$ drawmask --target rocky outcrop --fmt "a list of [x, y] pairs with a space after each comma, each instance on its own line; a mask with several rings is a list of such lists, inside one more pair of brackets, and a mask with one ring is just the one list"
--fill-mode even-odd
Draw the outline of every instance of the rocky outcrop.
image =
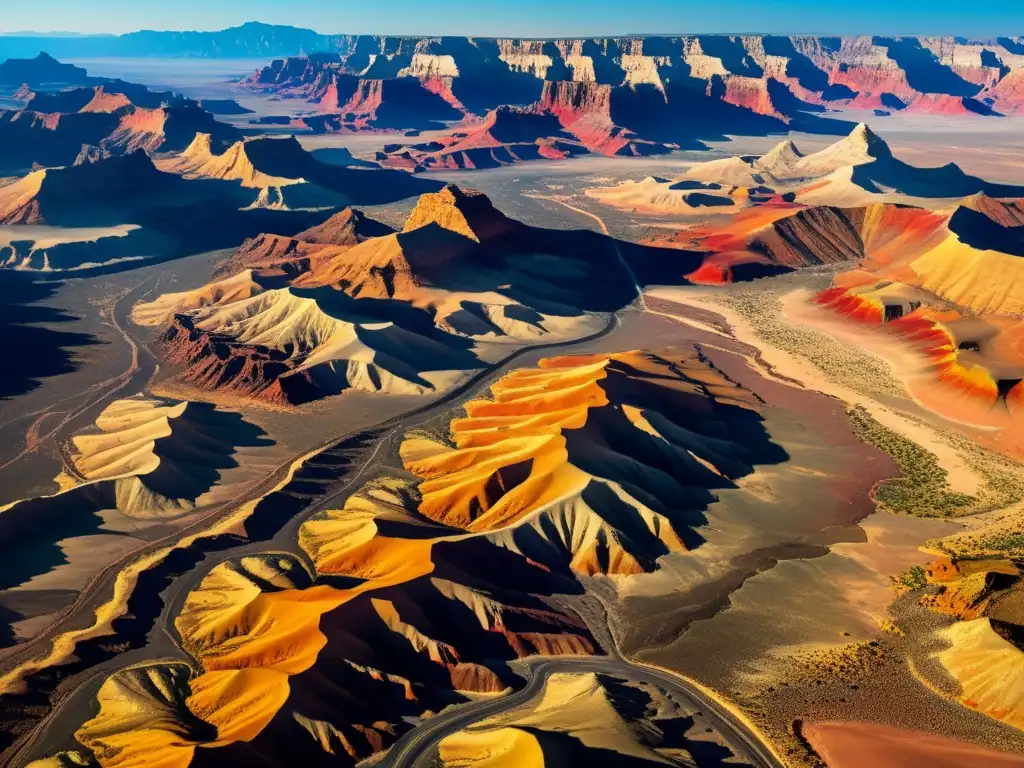
[[[1022, 110], [1024, 58], [1009, 40], [977, 42], [949, 38], [725, 36], [677, 36], [538, 41], [502, 39], [353, 37], [338, 41], [337, 52], [278, 60], [255, 73], [247, 82], [256, 87], [315, 102], [329, 114], [363, 116], [359, 127], [419, 128], [436, 121], [445, 109], [457, 114], [481, 116], [500, 106], [540, 106], [559, 116], [563, 125], [599, 112], [644, 138], [655, 138], [639, 129], [651, 116], [615, 114], [613, 101], [634, 105], [639, 98], [664, 126], [688, 110], [687, 119], [672, 129], [680, 139], [713, 134], [724, 118], [735, 124], [754, 115], [772, 119], [757, 126], [794, 124], [814, 126], [807, 114], [831, 107], [951, 114], [1011, 114]], [[418, 115], [410, 108], [413, 101], [428, 104], [427, 96], [436, 99], [432, 113]], [[712, 111], [688, 109], [706, 99], [718, 105]], [[377, 116], [391, 107], [387, 120]]]
[[153, 346], [163, 359], [181, 367], [176, 380], [198, 391], [280, 405], [296, 405], [353, 390], [398, 394], [422, 394], [449, 390], [466, 372], [483, 366], [476, 347], [491, 341], [537, 342], [546, 338], [573, 337], [592, 332], [602, 314], [632, 300], [629, 280], [612, 280], [595, 285], [595, 276], [606, 278], [621, 268], [604, 238], [532, 228], [503, 215], [482, 193], [450, 186], [422, 196], [399, 233], [354, 211], [345, 211], [292, 237], [264, 233], [247, 241], [219, 270], [229, 276], [191, 291], [167, 294], [133, 308], [133, 322], [162, 330]]
[[[25, 104], [20, 110], [0, 110], [0, 173], [19, 172], [39, 166], [54, 167], [75, 164], [84, 146], [99, 148], [98, 156], [126, 154], [140, 149], [150, 153], [178, 151], [185, 149], [199, 132], [211, 135], [216, 144], [226, 144], [241, 138], [238, 129], [220, 122], [197, 102], [169, 91], [152, 91], [144, 86], [114, 79], [90, 77], [80, 68], [41, 58], [21, 63], [34, 72], [51, 72], [51, 78], [63, 73], [69, 82], [84, 86], [62, 90], [34, 90], [26, 84], [16, 95]], [[65, 81], [43, 80], [51, 88]], [[19, 62], [7, 61], [0, 69]], [[231, 105], [220, 104], [225, 110]]]

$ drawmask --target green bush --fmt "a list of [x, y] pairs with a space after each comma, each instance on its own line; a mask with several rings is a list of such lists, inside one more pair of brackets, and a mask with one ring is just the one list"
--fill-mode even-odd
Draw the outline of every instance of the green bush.
[[874, 498], [879, 508], [898, 513], [932, 517], [945, 517], [970, 513], [978, 501], [974, 496], [951, 491], [948, 485], [948, 473], [940, 467], [936, 457], [916, 443], [886, 428], [876, 420], [863, 407], [857, 406], [850, 409], [848, 413], [855, 432], [863, 441], [876, 447], [892, 457], [903, 476], [884, 481], [875, 488]]
[[897, 579], [898, 583], [910, 589], [919, 589], [924, 587], [928, 584], [926, 572], [923, 566], [918, 565], [910, 568], [909, 571], [902, 573]]

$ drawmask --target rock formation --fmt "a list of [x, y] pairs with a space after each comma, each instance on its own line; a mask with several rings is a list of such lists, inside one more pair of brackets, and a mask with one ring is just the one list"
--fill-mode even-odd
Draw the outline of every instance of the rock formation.
[[480, 367], [478, 346], [499, 342], [533, 343], [542, 339], [584, 335], [598, 326], [599, 318], [591, 313], [611, 310], [630, 300], [620, 285], [595, 290], [588, 279], [598, 270], [621, 270], [607, 244], [528, 227], [504, 216], [479, 192], [451, 187], [422, 196], [400, 232], [393, 232], [355, 212], [344, 213], [290, 239], [267, 234], [246, 242], [220, 269], [221, 275], [241, 267], [238, 273], [193, 291], [168, 295], [134, 307], [134, 322], [164, 328], [156, 346], [167, 359], [185, 366], [180, 379], [201, 390], [254, 398], [281, 405], [299, 404], [352, 389], [412, 394], [446, 390], [468, 370]]
[[[198, 749], [232, 764], [262, 759], [362, 761], [390, 746], [409, 725], [407, 718], [422, 717], [477, 694], [500, 692], [515, 684], [508, 662], [528, 656], [596, 653], [598, 645], [580, 620], [547, 596], [578, 593], [577, 573], [625, 574], [656, 569], [658, 558], [681, 546], [713, 489], [750, 470], [742, 451], [729, 437], [733, 426], [747, 435], [759, 418], [754, 397], [699, 360], [695, 349], [551, 359], [501, 378], [492, 388], [493, 399], [474, 400], [451, 428], [457, 447], [428, 446], [422, 434], [408, 434], [400, 452], [414, 479], [378, 477], [357, 487], [340, 509], [321, 509], [302, 522], [296, 539], [312, 563], [286, 552], [241, 555], [218, 563], [188, 592], [174, 618], [177, 637], [195, 663], [190, 676], [176, 662], [157, 662], [112, 673], [100, 687], [93, 716], [76, 731], [76, 738], [94, 757], [126, 768], [154, 762], [187, 766]], [[642, 743], [632, 736], [629, 702], [642, 695], [670, 714], [673, 707], [656, 691], [624, 691], [616, 680], [556, 677], [524, 723], [580, 742], [580, 751], [614, 744], [629, 755], [663, 763], [661, 749], [686, 749], [680, 735]], [[544, 502], [566, 479], [590, 473], [594, 487], [555, 511]], [[564, 451], [545, 450], [561, 440]]]
[[[466, 149], [482, 149], [494, 138], [491, 124], [514, 119], [501, 108], [519, 108], [556, 118], [561, 127], [589, 149], [607, 154], [659, 151], [665, 145], [698, 146], [700, 138], [715, 139], [726, 133], [760, 133], [790, 129], [831, 131], [831, 123], [821, 121], [817, 113], [840, 107], [888, 112], [900, 110], [933, 114], [1000, 115], [1020, 112], [1024, 58], [1010, 38], [991, 43], [936, 38], [727, 36], [697, 36], [538, 41], [495, 39], [350, 37], [337, 41], [337, 52], [277, 60], [247, 79], [253, 87], [315, 103], [323, 114], [304, 123], [315, 131], [434, 128], [439, 121], [465, 118], [474, 126], [456, 131], [444, 144], [471, 143]], [[521, 148], [562, 138], [542, 122], [518, 119], [523, 131], [513, 143]], [[480, 167], [478, 159], [456, 155], [452, 158], [430, 158], [425, 167]], [[494, 162], [514, 162], [520, 152], [510, 146], [511, 156], [501, 151]]]
[[[45, 90], [38, 86], [57, 87], [64, 81], [30, 79], [36, 90], [25, 86], [19, 94], [25, 104], [20, 110], [0, 110], [0, 170], [21, 171], [38, 166], [50, 167], [70, 165], [76, 162], [84, 146], [94, 147], [96, 156], [127, 154], [141, 148], [149, 153], [180, 151], [186, 148], [198, 132], [210, 133], [217, 146], [237, 140], [241, 135], [235, 127], [220, 122], [197, 102], [171, 92], [152, 91], [143, 86], [115, 79], [88, 77], [83, 69], [50, 61], [50, 69], [76, 77], [68, 81], [82, 86], [65, 90]], [[38, 68], [40, 60], [33, 60], [32, 66]], [[19, 62], [9, 61], [2, 68]]]

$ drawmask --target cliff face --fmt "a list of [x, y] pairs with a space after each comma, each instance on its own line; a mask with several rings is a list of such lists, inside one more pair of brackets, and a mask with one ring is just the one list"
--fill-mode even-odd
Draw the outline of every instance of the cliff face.
[[[780, 127], [806, 120], [807, 113], [835, 106], [891, 111], [907, 109], [948, 114], [985, 113], [1013, 114], [1024, 109], [1022, 46], [1012, 38], [975, 42], [952, 38], [808, 37], [698, 35], [677, 37], [645, 37], [538, 41], [509, 39], [337, 37], [336, 52], [277, 60], [248, 79], [255, 86], [321, 103], [329, 111], [344, 111], [347, 98], [331, 91], [340, 78], [351, 79], [347, 95], [374, 93], [374, 113], [391, 100], [408, 101], [415, 86], [458, 114], [480, 116], [502, 105], [550, 107], [565, 125], [594, 110], [614, 114], [616, 105], [642, 106], [647, 118], [667, 123], [687, 113], [690, 132], [717, 131], [722, 114], [731, 130], [741, 118], [760, 118]], [[391, 105], [413, 129], [416, 115], [396, 103]], [[637, 132], [628, 115], [611, 114], [612, 122]], [[386, 88], [362, 82], [403, 82], [390, 96]], [[362, 121], [372, 127], [373, 114]]]
[[[60, 91], [35, 91], [27, 85], [18, 91], [17, 98], [24, 104], [17, 110], [0, 110], [0, 174], [16, 174], [37, 166], [52, 167], [73, 165], [81, 158], [121, 155], [141, 149], [149, 153], [179, 151], [187, 147], [198, 133], [209, 133], [217, 145], [239, 139], [241, 135], [235, 127], [218, 121], [213, 114], [198, 102], [168, 91], [152, 91], [144, 86], [113, 79], [83, 76], [78, 80], [69, 80], [80, 68], [59, 63], [48, 57], [40, 57], [27, 62], [9, 61], [0, 66], [0, 85], [4, 82], [3, 73], [12, 71], [26, 77], [26, 83], [38, 81], [52, 71], [54, 77], [70, 71], [61, 81], [47, 81], [50, 85], [68, 80], [84, 86]], [[242, 108], [233, 101], [223, 101], [216, 105], [219, 110], [235, 111]], [[22, 65], [11, 69], [11, 63]]]

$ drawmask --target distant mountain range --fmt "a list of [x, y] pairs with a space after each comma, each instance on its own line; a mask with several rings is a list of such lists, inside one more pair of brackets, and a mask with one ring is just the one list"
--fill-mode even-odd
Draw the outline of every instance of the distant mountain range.
[[0, 35], [0, 60], [11, 58], [31, 58], [44, 51], [57, 58], [153, 57], [212, 58], [275, 57], [322, 51], [338, 51], [344, 47], [344, 35], [323, 35], [308, 29], [249, 22], [238, 27], [212, 32], [146, 30], [120, 35], [84, 35], [66, 36], [62, 33], [29, 33]]
[[[7, 58], [31, 58], [44, 51], [57, 58], [144, 57], [227, 58], [296, 56], [318, 52], [346, 53], [363, 41], [371, 38], [380, 42], [381, 52], [411, 38], [337, 34], [322, 34], [310, 29], [248, 21], [240, 26], [217, 31], [164, 31], [144, 30], [120, 35], [25, 31], [0, 33], [0, 61]], [[956, 37], [896, 38], [802, 36], [728, 35], [632, 35], [586, 39], [595, 44], [621, 43], [641, 39], [679, 40], [696, 39], [721, 40], [774, 40], [817, 41], [826, 48], [839, 45], [841, 40], [929, 40], [947, 47], [980, 44], [999, 45], [1017, 54], [1024, 54], [1024, 38], [1008, 36], [972, 40]], [[565, 39], [547, 41], [558, 48], [584, 39]], [[429, 38], [436, 41], [467, 38]], [[539, 45], [546, 41], [535, 40]]]

